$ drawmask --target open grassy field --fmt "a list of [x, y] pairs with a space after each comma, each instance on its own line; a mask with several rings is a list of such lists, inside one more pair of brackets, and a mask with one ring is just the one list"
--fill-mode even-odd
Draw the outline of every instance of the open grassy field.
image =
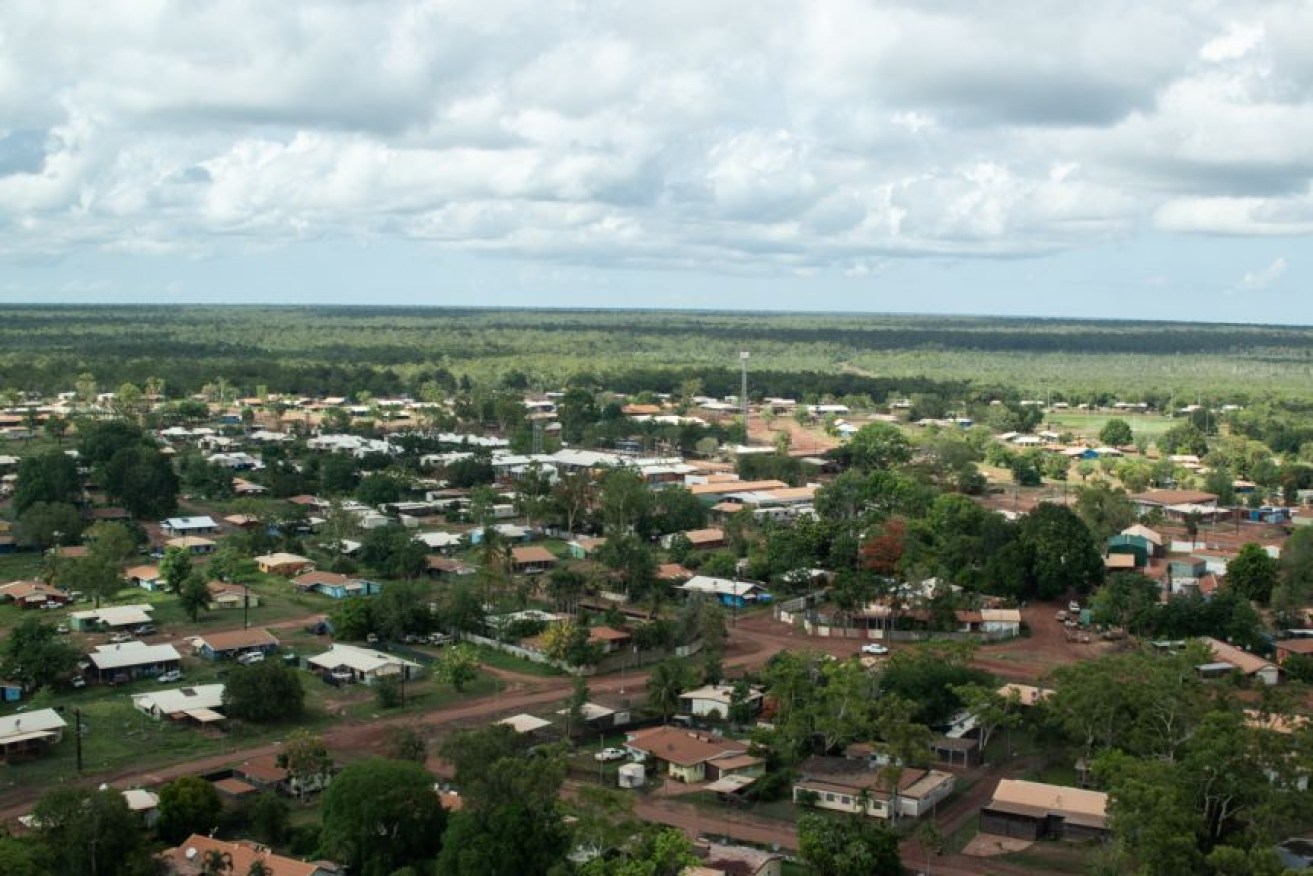
[[1121, 415], [1114, 413], [1051, 412], [1046, 414], [1044, 422], [1057, 431], [1071, 431], [1081, 437], [1095, 438], [1109, 419], [1121, 419], [1128, 423], [1136, 436], [1145, 436], [1152, 440], [1181, 422], [1170, 417], [1153, 415]]

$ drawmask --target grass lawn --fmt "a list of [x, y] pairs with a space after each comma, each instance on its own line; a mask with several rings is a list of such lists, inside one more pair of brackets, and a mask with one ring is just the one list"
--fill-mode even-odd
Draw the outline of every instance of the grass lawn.
[[1025, 851], [1005, 856], [1000, 859], [1012, 865], [1034, 870], [1038, 873], [1061, 873], [1078, 874], [1088, 872], [1090, 860], [1090, 847], [1080, 843], [1054, 842], [1039, 842]]
[[1167, 417], [1152, 415], [1121, 415], [1114, 413], [1083, 413], [1070, 411], [1064, 413], [1052, 412], [1045, 415], [1045, 423], [1055, 427], [1055, 431], [1071, 431], [1085, 437], [1095, 438], [1109, 419], [1121, 419], [1128, 423], [1136, 436], [1144, 435], [1151, 438], [1157, 437], [1182, 421]]
[[561, 677], [567, 674], [561, 670], [549, 665], [536, 663], [493, 648], [481, 645], [475, 645], [479, 660], [485, 665], [521, 674], [545, 677]]

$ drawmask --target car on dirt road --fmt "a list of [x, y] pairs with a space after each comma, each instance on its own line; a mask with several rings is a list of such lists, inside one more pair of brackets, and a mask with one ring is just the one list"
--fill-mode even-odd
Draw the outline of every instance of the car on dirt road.
[[885, 645], [878, 643], [868, 643], [861, 646], [861, 652], [864, 654], [881, 656], [890, 654], [890, 649]]

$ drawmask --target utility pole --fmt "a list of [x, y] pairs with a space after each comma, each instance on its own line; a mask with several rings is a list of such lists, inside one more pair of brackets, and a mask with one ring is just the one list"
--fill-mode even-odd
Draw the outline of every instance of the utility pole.
[[243, 609], [244, 629], [249, 629], [249, 583], [243, 582], [244, 594]]

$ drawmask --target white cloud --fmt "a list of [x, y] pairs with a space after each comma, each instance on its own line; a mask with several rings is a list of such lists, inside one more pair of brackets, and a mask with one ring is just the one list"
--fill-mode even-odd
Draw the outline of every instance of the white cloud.
[[201, 253], [218, 238], [267, 247], [319, 236], [402, 236], [449, 248], [585, 263], [663, 265], [717, 270], [848, 271], [903, 255], [1012, 256], [1064, 250], [1156, 229], [1188, 234], [1305, 235], [1313, 232], [1313, 59], [1313, 7], [1298, 2], [1073, 0], [1058, 7], [1036, 0], [989, 6], [922, 0], [808, 2], [793, 0], [562, 5], [521, 0], [325, 0], [312, 6], [232, 0], [195, 4], [11, 0], [0, 18], [0, 259], [87, 248], [136, 253]]
[[1277, 257], [1267, 267], [1257, 271], [1246, 272], [1239, 285], [1242, 290], [1249, 291], [1261, 291], [1271, 286], [1283, 277], [1287, 270], [1287, 263], [1285, 257]]

